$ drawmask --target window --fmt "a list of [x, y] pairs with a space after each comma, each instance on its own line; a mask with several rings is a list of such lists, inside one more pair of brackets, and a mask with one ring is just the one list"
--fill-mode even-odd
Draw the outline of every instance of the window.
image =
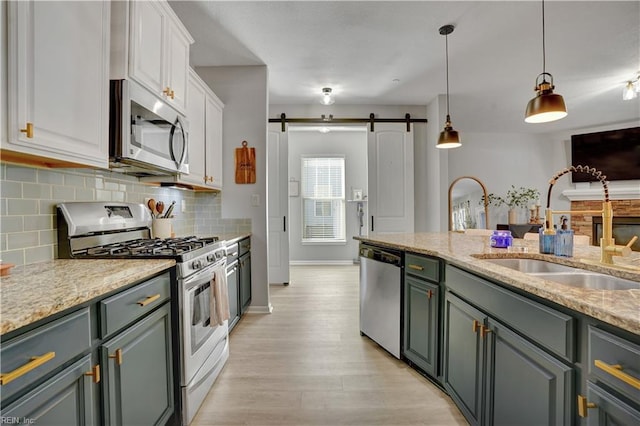
[[315, 243], [330, 242], [346, 242], [345, 229], [345, 162], [344, 157], [302, 157], [302, 197], [303, 207], [302, 222], [303, 226], [302, 241]]

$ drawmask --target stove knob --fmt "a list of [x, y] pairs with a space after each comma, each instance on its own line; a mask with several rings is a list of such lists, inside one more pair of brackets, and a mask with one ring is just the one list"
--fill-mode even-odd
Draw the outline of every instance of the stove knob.
[[207, 261], [212, 262], [216, 260], [216, 256], [212, 254], [208, 255], [207, 256]]
[[203, 266], [201, 261], [199, 260], [194, 260], [192, 263], [192, 268], [195, 269], [201, 269], [202, 267]]

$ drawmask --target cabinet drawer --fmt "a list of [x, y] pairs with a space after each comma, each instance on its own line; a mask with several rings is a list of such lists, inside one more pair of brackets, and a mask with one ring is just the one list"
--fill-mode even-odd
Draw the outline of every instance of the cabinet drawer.
[[640, 346], [624, 339], [589, 325], [588, 338], [588, 366], [589, 374], [594, 377], [626, 395], [636, 401], [640, 401]]
[[0, 361], [2, 376], [1, 392], [3, 401], [10, 397], [87, 350], [91, 347], [91, 333], [89, 308], [84, 308], [46, 324], [2, 344], [0, 352]]
[[127, 290], [105, 299], [99, 302], [100, 326], [101, 337], [107, 336], [120, 329], [124, 326], [138, 319], [166, 301], [170, 298], [170, 275], [166, 273]]
[[250, 238], [245, 238], [238, 243], [239, 249], [239, 255], [241, 256], [251, 250], [251, 242]]
[[439, 282], [440, 276], [440, 261], [436, 259], [410, 254], [405, 254], [405, 272], [409, 274], [435, 282]]
[[448, 265], [446, 269], [446, 287], [471, 302], [476, 306], [550, 350], [560, 356], [570, 361], [575, 361], [575, 320], [571, 317], [546, 306], [519, 295], [465, 271]]

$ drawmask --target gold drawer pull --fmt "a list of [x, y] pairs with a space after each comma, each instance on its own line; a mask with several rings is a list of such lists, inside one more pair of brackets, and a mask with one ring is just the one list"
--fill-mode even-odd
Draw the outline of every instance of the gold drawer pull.
[[29, 122], [26, 123], [26, 128], [22, 129], [20, 129], [20, 132], [25, 133], [27, 138], [33, 138], [34, 128], [33, 123]]
[[482, 338], [485, 338], [487, 334], [492, 332], [492, 330], [487, 327], [483, 325], [480, 328], [480, 333]]
[[419, 271], [423, 271], [425, 269], [421, 266], [412, 264], [410, 264], [407, 266], [411, 269]]
[[5, 385], [29, 372], [42, 365], [55, 357], [55, 352], [49, 352], [39, 356], [31, 357], [30, 361], [22, 366], [8, 373], [4, 373], [0, 374], [0, 385]]
[[427, 293], [428, 300], [429, 298], [430, 300], [433, 296], [433, 292], [432, 290], [428, 290]]
[[482, 326], [479, 321], [475, 320], [473, 320], [472, 329], [474, 333], [478, 333], [477, 332], [480, 327], [481, 330]]
[[108, 358], [113, 359], [115, 359], [115, 361], [117, 365], [121, 365], [123, 361], [122, 353], [122, 349], [117, 349], [114, 354], [110, 355], [108, 355]]
[[96, 365], [92, 367], [91, 371], [87, 372], [84, 373], [85, 376], [92, 376], [93, 378], [92, 382], [96, 383], [99, 383], [101, 378], [100, 373], [100, 366], [101, 365], [97, 364]]
[[578, 395], [577, 397], [578, 413], [580, 417], [586, 418], [588, 415], [588, 409], [592, 408], [596, 408], [597, 406], [595, 403], [591, 402], [587, 402], [587, 398], [581, 395]]
[[135, 302], [142, 307], [143, 307], [159, 299], [162, 296], [159, 294], [155, 294], [157, 295], [149, 296], [141, 301]]
[[594, 360], [594, 365], [599, 368], [613, 376], [619, 379], [635, 388], [640, 390], [640, 379], [634, 377], [628, 374], [623, 371], [623, 367], [619, 364], [613, 365], [608, 364], [600, 360]]

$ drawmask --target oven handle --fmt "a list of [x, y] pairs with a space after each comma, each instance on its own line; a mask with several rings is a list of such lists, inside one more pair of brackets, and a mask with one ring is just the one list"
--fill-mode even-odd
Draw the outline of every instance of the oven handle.
[[226, 263], [226, 259], [223, 258], [223, 260], [219, 262], [212, 264], [183, 280], [184, 290], [188, 290], [201, 284], [205, 282], [211, 281], [214, 277], [214, 272], [217, 268], [221, 266], [225, 268]]

